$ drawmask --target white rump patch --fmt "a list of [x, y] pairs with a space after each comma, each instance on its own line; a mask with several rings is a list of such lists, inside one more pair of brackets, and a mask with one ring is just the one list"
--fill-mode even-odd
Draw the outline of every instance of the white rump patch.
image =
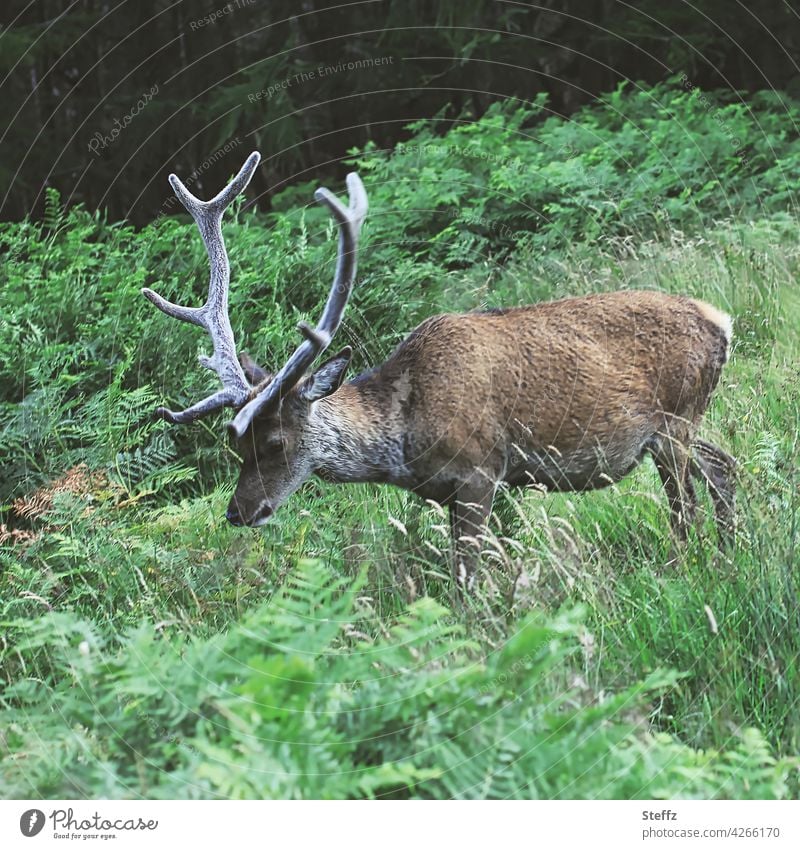
[[721, 328], [729, 346], [732, 339], [733, 325], [731, 316], [721, 311], [715, 307], [703, 301], [693, 299], [696, 306], [704, 317]]

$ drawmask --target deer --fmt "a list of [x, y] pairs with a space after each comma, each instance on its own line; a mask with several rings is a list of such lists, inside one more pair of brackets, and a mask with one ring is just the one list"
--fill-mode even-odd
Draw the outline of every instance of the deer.
[[472, 586], [495, 497], [499, 488], [535, 487], [554, 492], [583, 492], [616, 484], [649, 456], [654, 461], [668, 501], [671, 528], [678, 541], [685, 541], [698, 507], [694, 481], [708, 487], [720, 540], [731, 534], [735, 505], [735, 458], [696, 434], [730, 352], [732, 319], [709, 303], [686, 296], [643, 289], [603, 292], [522, 306], [429, 317], [411, 332], [384, 362], [345, 382], [353, 349], [346, 345], [309, 372], [336, 335], [355, 282], [360, 231], [368, 210], [367, 194], [357, 173], [347, 174], [348, 206], [323, 187], [314, 192], [338, 225], [338, 252], [333, 282], [318, 324], [298, 323], [302, 341], [277, 373], [263, 369], [245, 352], [238, 356], [228, 312], [230, 270], [221, 224], [224, 211], [247, 186], [261, 157], [254, 151], [229, 185], [208, 202], [197, 199], [173, 173], [168, 177], [174, 192], [197, 224], [208, 255], [210, 274], [207, 299], [203, 307], [178, 306], [145, 287], [141, 293], [168, 316], [203, 327], [212, 339], [213, 355], [199, 357], [201, 365], [217, 373], [223, 388], [179, 413], [160, 406], [154, 414], [172, 424], [189, 423], [227, 406], [235, 412], [227, 427], [242, 459], [240, 475], [225, 516], [235, 526], [260, 527], [312, 475], [332, 483], [367, 482], [395, 485], [449, 510], [456, 582], [463, 588]]

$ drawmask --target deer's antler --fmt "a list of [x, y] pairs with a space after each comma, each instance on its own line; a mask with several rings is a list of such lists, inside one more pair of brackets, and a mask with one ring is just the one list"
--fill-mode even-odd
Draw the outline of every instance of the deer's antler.
[[312, 363], [329, 345], [340, 325], [355, 280], [360, 229], [368, 210], [366, 191], [358, 175], [350, 172], [346, 179], [349, 196], [349, 206], [345, 207], [330, 191], [320, 187], [315, 193], [316, 200], [327, 206], [339, 225], [339, 235], [337, 265], [332, 286], [320, 321], [315, 329], [302, 322], [297, 327], [305, 339], [274, 378], [268, 378], [253, 390], [254, 397], [241, 408], [229, 426], [235, 436], [240, 437], [244, 434], [255, 416], [279, 402], [298, 382]]
[[173, 304], [147, 287], [141, 290], [146, 297], [167, 315], [205, 328], [211, 337], [213, 348], [212, 357], [199, 356], [201, 364], [217, 373], [224, 388], [183, 411], [174, 412], [162, 407], [156, 409], [156, 415], [172, 423], [189, 423], [224, 406], [238, 408], [246, 403], [251, 394], [252, 389], [237, 358], [235, 341], [228, 314], [228, 297], [230, 277], [230, 268], [221, 229], [223, 212], [247, 186], [260, 160], [260, 153], [253, 152], [229, 185], [209, 201], [201, 201], [191, 193], [174, 173], [168, 178], [176, 195], [195, 220], [206, 248], [210, 265], [210, 276], [207, 300], [202, 307], [196, 308]]

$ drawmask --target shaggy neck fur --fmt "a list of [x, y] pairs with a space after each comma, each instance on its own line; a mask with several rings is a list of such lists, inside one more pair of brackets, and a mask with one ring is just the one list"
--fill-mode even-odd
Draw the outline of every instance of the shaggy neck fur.
[[382, 404], [383, 393], [373, 392], [368, 384], [348, 384], [343, 386], [332, 395], [317, 402], [312, 410], [310, 424], [314, 432], [315, 456], [315, 472], [323, 478], [337, 482], [379, 482], [402, 483], [406, 476], [403, 448], [403, 424], [399, 411], [393, 411], [390, 404]]

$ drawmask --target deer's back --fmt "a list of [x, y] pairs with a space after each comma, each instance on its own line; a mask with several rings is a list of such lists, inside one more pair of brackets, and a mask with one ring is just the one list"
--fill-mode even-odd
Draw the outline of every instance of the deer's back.
[[405, 439], [405, 455], [415, 463], [420, 477], [449, 466], [455, 478], [474, 467], [485, 466], [512, 476], [515, 459], [522, 452], [548, 452], [552, 447], [566, 462], [572, 454], [578, 467], [599, 449], [618, 453], [620, 477], [634, 456], [641, 456], [641, 443], [671, 415], [694, 420], [703, 413], [727, 355], [729, 332], [727, 316], [694, 299], [644, 291], [625, 291], [567, 299], [505, 310], [433, 316], [416, 328], [378, 370], [357, 380], [365, 391], [384, 395], [381, 407], [398, 420]]

